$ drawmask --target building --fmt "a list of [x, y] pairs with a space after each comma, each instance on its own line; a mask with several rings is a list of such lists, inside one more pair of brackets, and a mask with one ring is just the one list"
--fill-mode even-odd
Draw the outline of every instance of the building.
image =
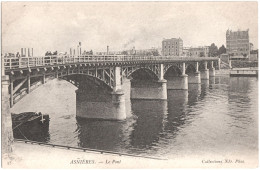
[[250, 43], [250, 52], [254, 50], [254, 46], [253, 43]]
[[170, 39], [164, 39], [162, 42], [162, 55], [165, 56], [181, 56], [183, 53], [183, 40], [180, 38], [176, 39], [178, 38], [172, 38]]
[[247, 57], [250, 55], [250, 51], [249, 34], [249, 29], [245, 30], [247, 31], [241, 31], [239, 30], [234, 32], [231, 30], [227, 30], [226, 33], [226, 46], [227, 54], [231, 55], [232, 56], [242, 56]]
[[192, 57], [208, 57], [209, 55], [209, 46], [203, 46], [199, 47], [193, 47], [189, 48], [189, 56]]
[[183, 47], [183, 56], [188, 57], [190, 56], [190, 51], [189, 51], [191, 47]]

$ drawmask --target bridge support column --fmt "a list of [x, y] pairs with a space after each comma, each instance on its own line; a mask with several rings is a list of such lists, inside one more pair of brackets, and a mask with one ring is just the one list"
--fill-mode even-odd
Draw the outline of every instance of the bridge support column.
[[200, 72], [195, 72], [194, 75], [189, 75], [188, 78], [188, 83], [191, 84], [200, 84], [201, 83], [201, 79]]
[[121, 90], [121, 67], [114, 67], [114, 86], [113, 84], [114, 88], [114, 90], [113, 88], [114, 92], [115, 92], [119, 90]]
[[131, 79], [124, 77], [123, 76], [122, 83], [122, 89], [124, 93], [125, 99], [125, 103], [126, 117], [131, 117], [132, 115], [131, 99], [131, 95], [130, 97], [131, 91]]
[[198, 62], [196, 62], [196, 72], [191, 75], [188, 76], [188, 83], [191, 84], [200, 84], [201, 82], [201, 78], [200, 73], [198, 67]]
[[13, 88], [14, 90], [13, 85], [13, 80], [11, 80], [10, 83], [10, 108], [12, 108], [14, 103], [13, 96]]
[[57, 78], [59, 78], [58, 75], [58, 71], [56, 71], [55, 74], [55, 78], [59, 79]]
[[182, 74], [179, 76], [169, 78], [171, 79], [167, 81], [167, 89], [172, 90], [187, 90], [188, 88], [188, 76], [189, 75], [185, 74], [185, 68], [186, 70], [185, 63], [182, 63]]
[[164, 65], [162, 64], [160, 64], [160, 72], [158, 84], [159, 82], [161, 85], [161, 89], [160, 87], [161, 92], [161, 96], [160, 99], [167, 99], [167, 80], [164, 79]]
[[201, 79], [204, 80], [209, 80], [209, 70], [207, 68], [207, 62], [204, 62], [204, 69], [200, 71], [201, 75]]
[[30, 79], [30, 75], [27, 75], [27, 92], [29, 95], [30, 91], [30, 87], [31, 86]]
[[42, 84], [45, 84], [46, 80], [46, 77], [44, 73], [42, 79]]
[[135, 79], [131, 80], [131, 99], [140, 99], [159, 100], [166, 100], [167, 98], [167, 81], [165, 80], [154, 81], [150, 80], [151, 81], [146, 81], [134, 80]]
[[126, 108], [124, 91], [122, 90], [121, 83], [121, 67], [115, 67], [114, 70], [114, 79], [113, 90], [109, 92], [108, 90], [104, 88], [104, 85], [99, 85], [97, 88], [97, 86], [90, 83], [89, 80], [83, 80], [80, 83], [84, 84], [84, 86], [80, 86], [78, 90], [76, 90], [76, 111], [77, 117], [93, 119], [110, 120], [125, 120], [126, 118]]
[[209, 76], [211, 77], [215, 77], [215, 69], [213, 63], [213, 61], [211, 61], [211, 67], [209, 71]]
[[76, 91], [76, 113], [77, 117], [84, 118], [92, 119], [109, 120], [122, 120], [126, 119], [125, 101], [124, 94], [124, 93], [120, 91], [108, 93], [110, 92], [101, 92], [98, 90], [94, 91], [89, 89], [79, 89], [77, 90]]
[[163, 64], [160, 64], [159, 67], [159, 74], [158, 76], [159, 80], [157, 81], [151, 80], [147, 81], [141, 80], [131, 80], [131, 99], [140, 99], [159, 100], [166, 100], [167, 98], [167, 82], [164, 78], [163, 80]]
[[173, 77], [169, 80], [167, 80], [167, 89], [170, 90], [187, 90], [188, 88], [188, 75], [184, 74], [185, 75], [176, 76], [178, 77]]
[[201, 79], [204, 80], [209, 80], [209, 70], [207, 69], [202, 70], [200, 71], [201, 75]]
[[222, 69], [221, 68], [221, 64], [220, 66], [221, 63], [221, 59], [219, 57], [218, 62], [218, 70]]
[[[7, 75], [2, 75], [2, 115], [2, 157], [4, 162], [3, 162], [4, 164], [8, 162], [5, 161], [9, 161], [8, 158], [11, 158], [7, 155], [9, 155], [12, 153], [13, 147], [12, 145], [13, 141], [13, 137], [12, 124], [10, 108], [9, 93], [8, 87], [9, 85], [9, 76]], [[3, 71], [2, 73], [4, 73]]]

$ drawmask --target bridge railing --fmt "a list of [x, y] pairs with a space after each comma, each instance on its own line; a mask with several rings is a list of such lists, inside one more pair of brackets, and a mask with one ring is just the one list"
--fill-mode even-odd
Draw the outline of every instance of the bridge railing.
[[[166, 61], [191, 61], [195, 59], [195, 58], [188, 57], [184, 57], [162, 56], [147, 56], [125, 55], [92, 55], [80, 56], [60, 55], [56, 55], [54, 56], [32, 57], [24, 57], [16, 58], [18, 57], [5, 58], [4, 61], [4, 65], [5, 69], [10, 69], [25, 68], [42, 66], [55, 65], [71, 64], [76, 63], [88, 63], [105, 62], [126, 61], [148, 61], [146, 60], [155, 61], [159, 61], [157, 60]], [[196, 59], [201, 60], [209, 59], [213, 60], [213, 58], [203, 57], [204, 58], [201, 57]]]

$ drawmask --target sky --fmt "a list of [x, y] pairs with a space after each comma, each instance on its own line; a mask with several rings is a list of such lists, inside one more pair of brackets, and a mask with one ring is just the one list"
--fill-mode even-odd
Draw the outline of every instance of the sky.
[[131, 49], [134, 45], [136, 49], [147, 49], [153, 47], [161, 47], [162, 38], [182, 38], [184, 47], [209, 45], [214, 42], [219, 48], [222, 44], [226, 46], [226, 39], [225, 35], [228, 28], [234, 31], [249, 29], [250, 42], [253, 43], [256, 49], [258, 46], [258, 6], [257, 2], [2, 2], [2, 53], [12, 52], [13, 53], [20, 52], [20, 48], [34, 48], [34, 55], [41, 56], [47, 51], [69, 52], [70, 47], [76, 49], [79, 42], [81, 42], [83, 50], [105, 51], [108, 44], [110, 49], [112, 51]]

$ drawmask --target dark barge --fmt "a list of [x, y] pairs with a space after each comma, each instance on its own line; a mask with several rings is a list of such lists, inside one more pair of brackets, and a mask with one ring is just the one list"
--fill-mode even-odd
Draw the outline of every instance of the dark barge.
[[33, 140], [34, 141], [44, 142], [48, 141], [49, 137], [49, 124], [50, 118], [49, 120], [49, 115], [42, 114], [41, 112], [37, 113], [38, 112], [23, 112], [25, 113], [15, 114], [11, 113], [12, 121], [12, 126], [14, 138], [19, 139]]

